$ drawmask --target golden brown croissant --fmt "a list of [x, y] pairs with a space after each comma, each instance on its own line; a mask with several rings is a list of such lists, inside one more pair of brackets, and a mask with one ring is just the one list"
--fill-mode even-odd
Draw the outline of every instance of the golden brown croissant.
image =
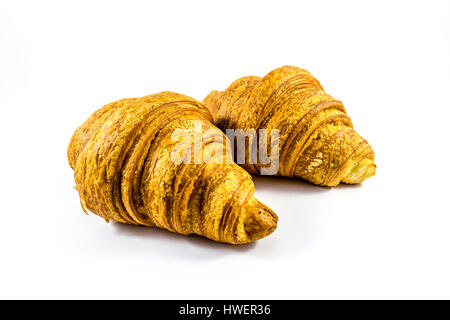
[[[254, 76], [243, 77], [235, 81], [224, 91], [212, 91], [203, 101], [213, 114], [214, 122], [220, 129], [240, 129], [244, 130], [256, 129], [279, 130], [279, 171], [275, 173], [282, 176], [303, 178], [315, 184], [327, 186], [336, 186], [341, 182], [350, 184], [359, 183], [375, 174], [374, 153], [370, 145], [353, 128], [352, 122], [346, 114], [343, 104], [326, 93], [319, 82], [307, 71], [293, 66], [285, 66], [274, 70], [262, 78]], [[258, 173], [266, 166], [258, 160], [250, 164], [247, 158], [242, 167], [253, 173]], [[247, 154], [252, 143], [247, 143]]]
[[[195, 234], [217, 241], [236, 244], [246, 243], [267, 236], [276, 228], [277, 216], [266, 206], [253, 197], [254, 186], [250, 175], [232, 161], [232, 156], [227, 146], [229, 142], [223, 133], [213, 125], [210, 112], [194, 99], [173, 92], [164, 92], [139, 98], [125, 99], [108, 104], [96, 112], [74, 133], [68, 149], [69, 164], [75, 170], [75, 182], [83, 207], [102, 217], [107, 221], [112, 220], [124, 223], [161, 228], [184, 235]], [[177, 130], [189, 138], [180, 142], [175, 133]], [[196, 135], [199, 123], [202, 131], [199, 142], [195, 144]], [[200, 162], [195, 162], [194, 156], [200, 151]], [[182, 161], [177, 161], [177, 154], [183, 154]]]

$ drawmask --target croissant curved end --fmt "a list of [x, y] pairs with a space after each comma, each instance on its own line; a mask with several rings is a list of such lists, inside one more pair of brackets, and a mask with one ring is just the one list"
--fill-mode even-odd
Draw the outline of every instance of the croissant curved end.
[[249, 242], [253, 241], [258, 240], [267, 236], [275, 230], [277, 226], [278, 218], [276, 214], [269, 208], [257, 200], [254, 198], [246, 204], [243, 209], [245, 212], [245, 217], [243, 225], [246, 236], [246, 239], [242, 242]]
[[341, 180], [341, 182], [348, 184], [358, 184], [371, 177], [375, 175], [376, 170], [376, 166], [373, 159], [364, 159], [354, 163], [354, 165], [350, 167]]

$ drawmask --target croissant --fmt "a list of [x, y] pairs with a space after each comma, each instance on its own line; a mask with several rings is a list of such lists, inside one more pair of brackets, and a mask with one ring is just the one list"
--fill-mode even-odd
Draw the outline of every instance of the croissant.
[[[192, 98], [172, 92], [163, 92], [147, 96], [120, 100], [106, 105], [91, 115], [89, 119], [75, 131], [68, 148], [69, 165], [74, 169], [75, 184], [84, 210], [88, 210], [104, 218], [107, 222], [111, 220], [123, 223], [161, 228], [184, 235], [195, 234], [220, 242], [239, 244], [250, 242], [268, 236], [276, 227], [278, 218], [272, 210], [253, 197], [254, 187], [251, 176], [247, 172], [232, 161], [232, 156], [226, 136], [212, 124], [212, 117], [208, 109]], [[175, 156], [181, 153], [184, 161], [178, 161]], [[202, 134], [198, 140], [199, 126]], [[200, 154], [200, 161], [193, 160]]]
[[[258, 137], [259, 129], [278, 130], [278, 142], [277, 155], [278, 165], [276, 174], [281, 176], [301, 178], [318, 185], [335, 186], [341, 182], [349, 184], [356, 184], [361, 182], [375, 174], [374, 152], [368, 142], [355, 131], [342, 103], [326, 93], [319, 82], [306, 70], [290, 66], [285, 66], [269, 72], [265, 77], [249, 76], [241, 78], [232, 83], [225, 91], [213, 91], [204, 99], [203, 104], [211, 111], [216, 125], [223, 130], [232, 129], [255, 130]], [[242, 166], [250, 172], [258, 174], [266, 165], [258, 159], [251, 164], [247, 157]], [[247, 155], [255, 140], [251, 139], [246, 145]]]

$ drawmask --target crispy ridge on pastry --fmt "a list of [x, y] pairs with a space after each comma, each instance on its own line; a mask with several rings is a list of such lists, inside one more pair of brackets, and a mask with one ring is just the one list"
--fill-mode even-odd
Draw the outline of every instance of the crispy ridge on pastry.
[[[204, 99], [203, 104], [211, 111], [216, 125], [223, 130], [230, 129], [260, 129], [279, 129], [279, 170], [277, 174], [282, 176], [302, 178], [318, 185], [335, 186], [341, 182], [351, 184], [360, 183], [375, 174], [376, 168], [373, 149], [354, 129], [342, 103], [326, 93], [319, 82], [306, 70], [290, 66], [285, 66], [269, 72], [265, 77], [248, 76], [241, 78], [232, 83], [225, 91], [213, 91]], [[250, 172], [258, 174], [264, 165], [258, 162], [254, 164], [246, 163], [241, 165]], [[247, 153], [251, 145], [247, 144]]]
[[[162, 92], [140, 98], [124, 99], [106, 105], [92, 115], [73, 135], [68, 150], [69, 165], [74, 169], [76, 187], [84, 208], [106, 219], [131, 224], [162, 228], [180, 234], [196, 234], [217, 241], [235, 244], [247, 243], [267, 236], [276, 228], [277, 217], [273, 211], [253, 197], [254, 186], [250, 175], [232, 161], [232, 156], [227, 147], [229, 142], [224, 134], [212, 124], [212, 117], [208, 109], [192, 98], [172, 92]], [[172, 138], [173, 131], [181, 129], [191, 138], [184, 146], [189, 151], [188, 156], [192, 161], [196, 148], [209, 149], [209, 158], [199, 163], [178, 163], [172, 160], [171, 155], [180, 144]], [[201, 122], [202, 134], [200, 144], [194, 145], [195, 124]], [[214, 137], [222, 137], [221, 143]]]

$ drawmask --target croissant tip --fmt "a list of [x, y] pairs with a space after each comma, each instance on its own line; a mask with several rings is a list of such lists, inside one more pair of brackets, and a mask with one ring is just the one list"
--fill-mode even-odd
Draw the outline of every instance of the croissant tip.
[[275, 230], [277, 226], [278, 218], [276, 214], [269, 208], [258, 201], [258, 206], [252, 206], [247, 209], [247, 214], [244, 223], [244, 229], [248, 239], [246, 242], [249, 242], [261, 239], [271, 234]]
[[363, 159], [352, 166], [341, 180], [341, 182], [348, 184], [358, 184], [371, 177], [375, 175], [377, 167], [373, 159]]

